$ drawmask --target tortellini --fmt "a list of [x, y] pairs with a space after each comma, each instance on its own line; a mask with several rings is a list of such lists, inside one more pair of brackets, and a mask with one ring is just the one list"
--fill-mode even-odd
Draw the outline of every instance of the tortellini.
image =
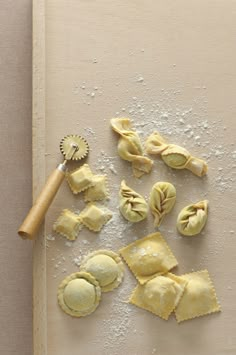
[[200, 233], [206, 223], [208, 215], [208, 202], [207, 200], [203, 200], [194, 204], [186, 206], [186, 207], [182, 209], [178, 216], [177, 221], [177, 228], [180, 233], [185, 236], [193, 236]]
[[148, 154], [155, 154], [160, 155], [164, 162], [170, 167], [176, 169], [187, 169], [196, 175], [200, 177], [204, 176], [207, 172], [207, 165], [205, 161], [201, 159], [197, 158], [193, 156], [184, 148], [174, 144], [168, 144], [164, 139], [158, 132], [154, 132], [147, 138], [146, 145], [146, 150]]
[[154, 225], [155, 227], [159, 227], [165, 215], [170, 212], [174, 205], [176, 200], [176, 190], [174, 186], [170, 183], [166, 182], [157, 182], [157, 183], [153, 185], [150, 195], [149, 205], [152, 213], [154, 217]]
[[57, 295], [58, 297], [58, 302], [62, 310], [66, 313], [72, 316], [76, 317], [80, 317], [88, 315], [95, 311], [95, 310], [99, 304], [101, 297], [101, 289], [98, 282], [91, 274], [84, 272], [77, 272], [70, 275], [63, 280], [59, 286]]
[[143, 197], [139, 194], [126, 185], [126, 182], [123, 180], [121, 183], [121, 185], [119, 193], [119, 205], [120, 211], [124, 218], [131, 222], [138, 222], [146, 218], [147, 216], [148, 211], [148, 207], [147, 203]]
[[144, 173], [148, 173], [151, 171], [153, 163], [152, 160], [147, 157], [143, 156], [143, 151], [140, 139], [138, 134], [134, 131], [131, 128], [130, 120], [127, 118], [114, 118], [110, 120], [112, 129], [120, 135], [120, 138], [118, 144], [118, 153], [121, 158], [132, 163], [133, 173], [135, 177], [141, 177]]
[[187, 281], [187, 283], [185, 291], [175, 311], [177, 322], [183, 321], [197, 317], [220, 311], [220, 305], [218, 302], [215, 290], [207, 270], [200, 270], [202, 271], [193, 272], [185, 275], [181, 275], [181, 279]]

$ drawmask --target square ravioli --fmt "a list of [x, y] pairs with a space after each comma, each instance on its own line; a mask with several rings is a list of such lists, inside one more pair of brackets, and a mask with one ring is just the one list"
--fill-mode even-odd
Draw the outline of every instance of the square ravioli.
[[105, 175], [94, 175], [92, 182], [93, 182], [93, 186], [92, 186], [87, 189], [86, 190], [84, 194], [84, 199], [86, 202], [89, 201], [97, 201], [107, 199], [109, 195], [108, 187], [107, 176]]
[[96, 232], [99, 232], [104, 225], [112, 218], [112, 212], [105, 208], [100, 208], [93, 203], [89, 203], [81, 213], [80, 216], [82, 223], [89, 229]]
[[178, 263], [168, 245], [164, 239], [159, 232], [156, 232], [136, 241], [121, 249], [120, 253], [140, 284], [143, 284], [155, 277], [166, 273], [173, 268], [178, 265]]
[[220, 306], [217, 299], [215, 290], [207, 270], [201, 270], [201, 271], [189, 273], [190, 274], [181, 275], [181, 278], [188, 282], [184, 293], [175, 311], [177, 322], [179, 322], [201, 316], [220, 311]]
[[183, 294], [187, 281], [176, 275], [169, 273], [164, 276], [158, 276], [152, 279], [143, 285], [137, 285], [132, 294], [129, 300], [130, 303], [151, 312], [156, 315], [164, 319], [164, 320], [168, 320], [169, 316], [178, 304]]
[[53, 226], [53, 230], [60, 234], [64, 236], [69, 240], [74, 240], [76, 239], [78, 234], [82, 227], [82, 224], [79, 215], [78, 215], [67, 209], [64, 209], [61, 214], [56, 221]]
[[77, 169], [71, 172], [67, 173], [67, 181], [73, 193], [76, 194], [85, 190], [91, 186], [93, 186], [93, 176], [94, 176], [88, 164], [84, 164], [84, 165]]

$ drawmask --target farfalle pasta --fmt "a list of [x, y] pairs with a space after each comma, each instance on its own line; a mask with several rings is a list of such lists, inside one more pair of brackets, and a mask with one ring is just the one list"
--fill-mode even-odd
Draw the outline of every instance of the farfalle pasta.
[[125, 219], [131, 222], [138, 222], [146, 218], [147, 217], [148, 207], [147, 203], [143, 197], [125, 184], [127, 183], [123, 180], [121, 183], [121, 185], [119, 193], [119, 208], [121, 213]]
[[154, 217], [154, 225], [155, 227], [159, 227], [165, 215], [170, 212], [174, 205], [176, 200], [176, 190], [174, 186], [170, 183], [166, 182], [156, 182], [158, 183], [154, 184], [151, 190], [149, 202], [150, 209]]
[[180, 233], [185, 236], [193, 236], [199, 234], [202, 230], [206, 223], [208, 215], [208, 202], [207, 200], [203, 200], [198, 202], [194, 204], [189, 205], [182, 209], [177, 218], [177, 228], [179, 232]]
[[200, 177], [204, 176], [207, 172], [207, 164], [204, 160], [197, 158], [193, 156], [184, 148], [174, 144], [168, 144], [165, 140], [158, 132], [154, 132], [147, 138], [145, 146], [147, 154], [153, 154], [160, 155], [164, 162], [170, 167], [176, 169], [187, 169], [196, 175]]
[[133, 173], [135, 177], [141, 177], [144, 173], [148, 173], [151, 171], [153, 163], [152, 160], [147, 157], [143, 156], [143, 151], [141, 143], [139, 136], [136, 132], [132, 130], [130, 120], [127, 118], [114, 118], [110, 120], [112, 129], [120, 135], [120, 138], [118, 144], [118, 153], [121, 158], [132, 163]]

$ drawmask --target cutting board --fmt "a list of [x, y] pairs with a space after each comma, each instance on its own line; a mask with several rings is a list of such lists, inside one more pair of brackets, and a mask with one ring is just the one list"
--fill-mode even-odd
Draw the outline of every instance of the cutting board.
[[[80, 211], [85, 207], [82, 195], [74, 196], [65, 181], [49, 210], [34, 247], [34, 355], [88, 355], [92, 354], [113, 355], [124, 353], [131, 355], [148, 355], [152, 354], [171, 355], [189, 354], [194, 355], [227, 355], [236, 353], [235, 324], [236, 307], [235, 260], [235, 203], [236, 199], [235, 182], [236, 161], [235, 132], [236, 102], [235, 98], [236, 76], [235, 68], [236, 56], [236, 2], [215, 0], [185, 1], [161, 1], [141, 0], [133, 1], [35, 0], [33, 16], [33, 194], [35, 199], [49, 174], [62, 160], [59, 148], [60, 139], [68, 134], [80, 134], [86, 138], [91, 148], [87, 162], [96, 174], [107, 174], [110, 188], [110, 200], [104, 204], [113, 212], [113, 220], [98, 234], [83, 230], [73, 244], [53, 232], [52, 226], [63, 208]], [[177, 204], [159, 228], [180, 264], [174, 271], [178, 275], [207, 268], [215, 286], [223, 312], [198, 318], [178, 324], [172, 315], [167, 322], [126, 302], [137, 282], [126, 267], [124, 283], [112, 292], [103, 295], [99, 308], [90, 316], [78, 319], [70, 317], [63, 313], [57, 303], [57, 287], [64, 277], [79, 270], [79, 265], [83, 257], [90, 252], [101, 248], [116, 251], [121, 247], [154, 231], [151, 213], [147, 220], [134, 225], [128, 223], [120, 216], [118, 208], [118, 193], [121, 179], [148, 199], [151, 188], [156, 181], [168, 181], [173, 183], [177, 190]], [[149, 134], [158, 129], [170, 142], [184, 146], [197, 156], [206, 160], [209, 166], [207, 177], [199, 178], [186, 171], [173, 171], [155, 157], [152, 173], [139, 179], [133, 178], [130, 164], [120, 159], [117, 153], [117, 136], [111, 129], [109, 120], [113, 117], [129, 117], [143, 142]], [[181, 237], [176, 231], [176, 219], [179, 212], [185, 205], [207, 198], [210, 204], [208, 224], [200, 235], [190, 238]], [[69, 163], [69, 170], [79, 165]]]

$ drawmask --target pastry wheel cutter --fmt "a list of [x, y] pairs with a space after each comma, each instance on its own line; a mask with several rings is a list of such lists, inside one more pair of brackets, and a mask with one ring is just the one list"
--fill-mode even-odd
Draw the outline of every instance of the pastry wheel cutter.
[[63, 163], [59, 164], [55, 170], [51, 173], [46, 182], [41, 192], [37, 198], [33, 206], [26, 217], [19, 229], [18, 234], [24, 239], [34, 239], [41, 224], [44, 219], [45, 215], [55, 196], [65, 176], [67, 168], [67, 160], [80, 160], [86, 157], [89, 151], [89, 147], [87, 141], [82, 137], [78, 135], [68, 135], [63, 138], [60, 143], [60, 152], [64, 155], [64, 159]]

